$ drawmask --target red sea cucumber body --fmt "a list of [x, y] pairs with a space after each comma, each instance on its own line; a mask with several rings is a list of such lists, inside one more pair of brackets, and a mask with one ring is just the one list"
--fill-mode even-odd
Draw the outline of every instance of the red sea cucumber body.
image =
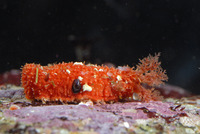
[[[47, 66], [42, 66], [38, 64], [26, 64], [22, 69], [22, 84], [27, 99], [35, 99], [45, 101], [52, 101], [73, 102], [78, 102], [86, 100], [91, 100], [95, 102], [104, 102], [117, 101], [128, 98], [133, 97], [133, 94], [137, 96], [139, 100], [144, 101], [157, 100], [161, 99], [159, 95], [151, 89], [145, 89], [140, 83], [146, 83], [150, 86], [157, 85], [161, 84], [169, 78], [167, 76], [160, 66], [160, 61], [158, 63], [159, 53], [154, 57], [150, 55], [142, 60], [140, 60], [141, 64], [137, 65], [137, 69], [126, 67], [111, 68], [100, 66], [90, 64], [86, 65], [80, 62], [61, 63]], [[79, 93], [73, 93], [72, 88], [72, 84], [75, 79], [79, 80], [81, 85], [81, 89]]]

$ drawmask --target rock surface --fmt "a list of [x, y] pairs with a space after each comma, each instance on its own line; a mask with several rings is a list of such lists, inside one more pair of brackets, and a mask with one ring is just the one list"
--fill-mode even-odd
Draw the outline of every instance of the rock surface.
[[[26, 100], [24, 97], [22, 88], [12, 89], [8, 90], [0, 90], [0, 100], [1, 98], [0, 106], [1, 110], [0, 115], [0, 133], [70, 133], [74, 132], [81, 133], [150, 133], [148, 132], [157, 133], [161, 132], [168, 133], [196, 133], [200, 132], [200, 109], [200, 97], [198, 96], [183, 98], [179, 100], [170, 98], [166, 99], [166, 102], [156, 101], [152, 101], [148, 103], [138, 102], [118, 102], [113, 104], [89, 105], [89, 106], [77, 104], [60, 105], [60, 103], [52, 103], [42, 104], [41, 102], [37, 102], [33, 103]], [[13, 105], [19, 106], [18, 110], [10, 110]]]

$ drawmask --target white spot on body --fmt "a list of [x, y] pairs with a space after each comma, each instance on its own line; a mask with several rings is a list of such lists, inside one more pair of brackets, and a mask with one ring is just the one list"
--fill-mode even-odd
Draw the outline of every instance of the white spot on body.
[[93, 102], [91, 100], [87, 100], [89, 101], [83, 102], [82, 101], [77, 105], [84, 105], [89, 106], [89, 105], [93, 106]]
[[103, 71], [103, 69], [99, 69], [99, 71]]
[[107, 72], [108, 77], [109, 76], [112, 76], [113, 74], [109, 72]]
[[89, 72], [85, 72], [81, 71], [81, 74], [84, 75], [88, 73]]
[[47, 72], [43, 72], [43, 74], [47, 75]]
[[74, 62], [73, 66], [74, 65], [83, 65], [83, 63], [81, 62]]
[[69, 75], [70, 74], [70, 70], [67, 69], [66, 71]]
[[85, 65], [88, 66], [96, 66], [98, 65], [92, 64], [88, 63], [90, 64]]
[[90, 87], [87, 83], [83, 85], [83, 91], [92, 91], [92, 87], [91, 86]]
[[78, 79], [81, 81], [84, 79], [80, 76], [78, 76]]
[[117, 80], [119, 81], [123, 80], [122, 79], [120, 75], [117, 75]]

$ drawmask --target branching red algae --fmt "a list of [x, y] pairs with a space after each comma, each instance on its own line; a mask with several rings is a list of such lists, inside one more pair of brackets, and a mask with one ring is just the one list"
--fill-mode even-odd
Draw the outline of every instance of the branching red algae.
[[42, 66], [38, 64], [26, 64], [22, 69], [22, 84], [27, 99], [35, 99], [44, 101], [51, 101], [72, 102], [78, 102], [84, 100], [91, 100], [95, 102], [109, 102], [113, 101], [116, 102], [122, 99], [133, 98], [133, 95], [138, 95], [137, 100], [145, 101], [147, 102], [151, 100], [160, 100], [159, 94], [152, 89], [145, 89], [140, 83], [146, 83], [150, 86], [157, 86], [164, 83], [168, 78], [165, 71], [160, 66], [161, 62], [157, 62], [161, 53], [159, 53], [154, 56], [150, 55], [147, 57], [141, 60], [136, 69], [128, 67], [109, 68], [107, 67], [94, 65], [90, 64], [86, 65], [80, 62], [61, 63], [47, 66]]

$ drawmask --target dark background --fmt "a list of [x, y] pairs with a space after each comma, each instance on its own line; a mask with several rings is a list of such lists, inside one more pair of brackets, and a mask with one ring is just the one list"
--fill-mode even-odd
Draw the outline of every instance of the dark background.
[[[200, 38], [200, 2], [193, 0], [159, 0], [155, 1], [143, 0], [101, 0], [97, 1], [83, 0], [60, 1], [52, 0], [39, 0], [13, 1], [1, 0], [0, 6], [0, 73], [14, 69], [18, 69], [26, 63], [39, 63], [43, 64], [74, 61], [83, 61], [101, 64], [106, 62], [110, 62], [116, 65], [126, 65], [133, 66], [138, 63], [138, 58], [146, 57], [149, 53], [153, 55], [158, 52], [161, 52], [160, 62], [162, 60], [162, 67], [167, 70], [169, 78], [168, 83], [176, 85], [184, 88], [195, 93], [200, 94], [200, 52], [199, 48]], [[74, 52], [78, 51], [79, 55]]]

